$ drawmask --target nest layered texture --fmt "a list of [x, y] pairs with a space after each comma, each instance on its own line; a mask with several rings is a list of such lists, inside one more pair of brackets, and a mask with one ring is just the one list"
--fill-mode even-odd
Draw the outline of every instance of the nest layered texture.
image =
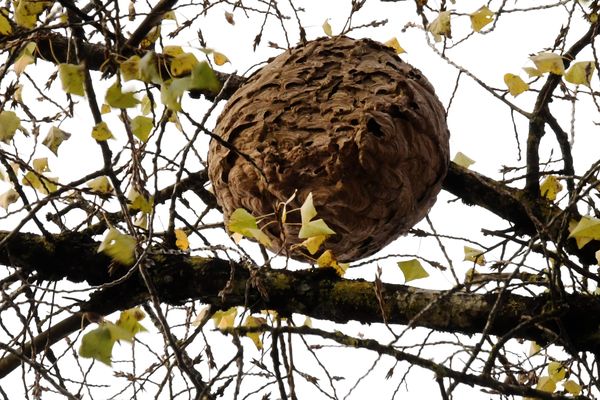
[[[330, 249], [339, 261], [353, 261], [373, 254], [407, 231], [427, 214], [441, 188], [449, 163], [448, 132], [444, 110], [431, 85], [419, 70], [400, 60], [393, 50], [371, 40], [337, 37], [319, 39], [285, 52], [272, 60], [254, 75], [232, 96], [221, 114], [214, 132], [223, 140], [212, 140], [209, 151], [209, 176], [226, 221], [236, 208], [244, 208], [255, 216], [273, 214], [297, 190], [296, 197], [286, 210], [301, 206], [311, 191], [318, 214], [336, 233], [328, 238], [321, 249]], [[290, 212], [284, 225], [273, 215], [259, 224], [272, 240], [272, 250], [300, 259], [306, 259], [307, 250], [298, 246], [299, 212]]]

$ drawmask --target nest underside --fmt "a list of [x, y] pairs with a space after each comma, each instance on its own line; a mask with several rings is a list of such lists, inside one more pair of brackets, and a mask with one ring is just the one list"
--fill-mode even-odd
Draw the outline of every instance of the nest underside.
[[[220, 117], [215, 132], [224, 142], [211, 141], [209, 155], [209, 175], [226, 220], [236, 208], [244, 208], [256, 216], [271, 214], [296, 191], [296, 197], [287, 209], [299, 207], [311, 191], [318, 214], [337, 234], [328, 238], [323, 247], [331, 250], [339, 260], [348, 261], [371, 255], [405, 232], [425, 216], [435, 200], [448, 166], [448, 134], [444, 110], [429, 83], [418, 70], [401, 61], [392, 50], [373, 41], [339, 37], [317, 40], [283, 53], [254, 75], [231, 98]], [[264, 230], [273, 242], [272, 250], [281, 251], [295, 258], [305, 258], [306, 250], [298, 246], [299, 214], [289, 213], [286, 224], [277, 223], [275, 216]]]

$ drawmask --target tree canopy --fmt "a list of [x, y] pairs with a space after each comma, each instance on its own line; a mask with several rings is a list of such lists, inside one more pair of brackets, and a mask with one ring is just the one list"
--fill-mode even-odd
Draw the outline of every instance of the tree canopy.
[[[238, 398], [362, 398], [376, 391], [378, 398], [425, 395], [447, 399], [468, 396], [495, 398], [591, 399], [600, 396], [600, 299], [598, 295], [600, 252], [598, 125], [598, 1], [488, 2], [405, 0], [349, 0], [332, 4], [297, 1], [124, 1], [96, 2], [15, 0], [0, 9], [0, 303], [0, 397], [5, 398]], [[225, 102], [271, 57], [323, 36], [367, 37], [379, 41], [425, 73], [444, 106], [451, 137], [452, 158], [437, 203], [422, 222], [380, 252], [366, 259], [340, 263], [327, 251], [304, 264], [267, 250], [264, 217], [240, 208], [226, 224], [209, 180], [207, 157], [210, 140], [222, 140], [212, 131]], [[305, 247], [319, 249], [332, 230], [317, 221], [329, 205], [313, 203], [310, 195], [298, 210], [277, 204], [276, 216], [302, 213]]]

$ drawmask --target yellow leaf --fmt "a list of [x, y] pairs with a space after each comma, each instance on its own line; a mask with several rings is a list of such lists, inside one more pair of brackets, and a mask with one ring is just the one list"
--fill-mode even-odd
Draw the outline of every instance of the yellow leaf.
[[529, 67], [524, 67], [523, 70], [527, 73], [530, 78], [533, 78], [541, 76], [542, 74], [537, 68]]
[[336, 272], [339, 276], [343, 276], [349, 266], [347, 263], [338, 263], [332, 251], [327, 249], [317, 260], [318, 266], [323, 268], [328, 267], [334, 268]]
[[425, 278], [430, 276], [417, 259], [412, 259], [407, 261], [401, 261], [397, 263], [403, 274], [406, 282], [412, 281], [413, 280]]
[[589, 61], [587, 62], [578, 62], [573, 64], [566, 73], [564, 77], [566, 81], [577, 85], [582, 84], [589, 87], [591, 79], [594, 73], [595, 69], [594, 61]]
[[583, 216], [576, 225], [569, 224], [569, 228], [570, 232], [569, 238], [575, 238], [577, 242], [578, 248], [582, 248], [588, 243], [593, 240], [600, 240], [600, 220], [589, 216]]
[[33, 170], [39, 173], [50, 171], [49, 167], [48, 166], [48, 160], [45, 156], [44, 158], [39, 158], [32, 161]]
[[302, 205], [300, 210], [301, 214], [301, 218], [302, 224], [306, 224], [316, 216], [317, 212], [314, 206], [312, 192], [310, 192]]
[[168, 46], [164, 46], [163, 49], [163, 55], [174, 57], [178, 56], [184, 53], [184, 49], [180, 46], [176, 46], [170, 45]]
[[213, 57], [214, 61], [217, 66], [221, 66], [228, 62], [230, 62], [230, 60], [223, 54], [215, 51], [214, 53], [213, 51]]
[[564, 75], [564, 64], [561, 56], [557, 54], [546, 52], [542, 52], [535, 56], [531, 56], [530, 59], [533, 61], [537, 68], [542, 74], [547, 72], [559, 75]]
[[52, 2], [36, 0], [19, 0], [16, 4], [14, 17], [17, 24], [25, 28], [31, 28], [35, 27], [37, 20], [39, 16], [46, 8], [52, 4]]
[[142, 212], [147, 214], [151, 213], [153, 205], [153, 200], [154, 200], [152, 196], [148, 197], [144, 196], [135, 189], [131, 189], [127, 196], [130, 203], [130, 208], [133, 210], [138, 210]]
[[528, 90], [529, 88], [528, 84], [521, 79], [518, 75], [510, 74], [512, 73], [508, 73], [504, 75], [504, 81], [508, 88], [510, 94], [515, 97], [524, 92]]
[[59, 73], [59, 77], [62, 85], [63, 90], [67, 93], [75, 95], [83, 96], [85, 95], [84, 86], [84, 71], [82, 65], [68, 64], [59, 64], [58, 69]]
[[161, 31], [161, 25], [157, 25], [150, 29], [150, 30], [144, 39], [140, 42], [140, 46], [142, 49], [146, 49], [152, 45], [160, 37]]
[[140, 79], [141, 75], [140, 70], [140, 63], [141, 59], [138, 55], [134, 55], [125, 60], [120, 65], [121, 78], [125, 81]]
[[8, 11], [7, 9], [3, 7], [4, 8], [0, 8], [0, 35], [8, 35], [12, 33], [12, 27], [8, 18]]
[[556, 389], [556, 385], [554, 381], [548, 376], [543, 376], [541, 377], [540, 377], [536, 386], [536, 389], [542, 391], [550, 393], [553, 393]]
[[248, 229], [247, 233], [249, 237], [254, 238], [260, 243], [267, 247], [271, 245], [271, 241], [270, 239], [262, 230], [258, 229]]
[[323, 24], [322, 27], [323, 30], [326, 35], [331, 37], [332, 36], [333, 36], [332, 32], [332, 28], [330, 24], [328, 19], [326, 19]]
[[548, 370], [549, 377], [556, 383], [563, 380], [565, 378], [566, 374], [566, 368], [559, 362], [553, 361], [549, 363], [547, 368]]
[[147, 229], [148, 225], [148, 214], [144, 213], [141, 213], [134, 221], [134, 226], [139, 227], [145, 229]]
[[319, 235], [317, 236], [309, 237], [301, 243], [309, 252], [312, 255], [316, 253], [322, 244], [327, 238], [327, 235]]
[[32, 171], [28, 171], [22, 179], [22, 183], [25, 185], [30, 186], [39, 192], [46, 195], [56, 191], [57, 187], [57, 182], [56, 178], [49, 177], [38, 174]]
[[185, 75], [189, 75], [194, 68], [199, 62], [193, 53], [184, 53], [176, 56], [171, 62], [170, 69], [173, 76], [178, 77]]
[[104, 103], [103, 103], [100, 110], [101, 114], [106, 114], [110, 113], [112, 109], [111, 108], [108, 104]]
[[482, 28], [492, 22], [494, 14], [487, 6], [483, 6], [470, 15], [472, 29], [476, 32], [480, 32]]
[[150, 98], [146, 95], [145, 94], [141, 101], [141, 111], [143, 115], [147, 115], [151, 113], [152, 110], [155, 106], [155, 104], [152, 100], [151, 102]]
[[567, 380], [563, 385], [563, 386], [565, 390], [566, 391], [572, 395], [577, 396], [581, 393], [581, 387], [579, 384], [572, 380]]
[[3, 209], [7, 210], [9, 205], [15, 203], [19, 198], [17, 191], [11, 188], [7, 191], [1, 194], [0, 195], [0, 207], [5, 208]]
[[43, 141], [42, 144], [52, 151], [57, 156], [58, 149], [62, 142], [70, 138], [71, 134], [68, 133], [54, 126], [52, 126], [49, 131], [46, 137]]
[[127, 266], [134, 264], [135, 259], [135, 254], [136, 240], [131, 236], [120, 232], [115, 228], [110, 228], [104, 239], [100, 245], [97, 251], [106, 253], [111, 259]]
[[400, 45], [396, 37], [393, 38], [385, 42], [384, 45], [390, 47], [394, 49], [397, 54], [401, 54], [406, 52], [405, 51]]
[[167, 12], [163, 15], [163, 20], [170, 20], [177, 21], [176, 15], [174, 11], [172, 10]]
[[453, 162], [460, 166], [468, 169], [471, 165], [475, 163], [475, 161], [470, 158], [463, 153], [461, 152], [457, 152], [453, 160]]
[[316, 236], [326, 235], [334, 235], [336, 232], [331, 229], [325, 222], [323, 219], [318, 219], [307, 223], [303, 223], [299, 232], [298, 237], [301, 239], [305, 239]]
[[563, 188], [563, 187], [556, 177], [557, 176], [548, 176], [542, 183], [540, 187], [541, 194], [549, 200], [554, 201], [557, 195]]
[[175, 232], [176, 240], [176, 246], [181, 250], [185, 251], [189, 249], [189, 242], [187, 234], [181, 229], [175, 229], [174, 234]]
[[153, 128], [153, 121], [151, 118], [143, 116], [137, 116], [131, 120], [131, 129], [133, 134], [139, 139], [143, 142], [147, 142], [149, 135]]
[[36, 51], [37, 47], [36, 42], [29, 42], [24, 48], [16, 60], [13, 66], [15, 72], [18, 76], [24, 71], [27, 66], [35, 62], [34, 52]]
[[[249, 314], [243, 324], [243, 326], [248, 327], [259, 327], [267, 323], [266, 319], [262, 317], [255, 317]], [[261, 332], [252, 332], [245, 335], [252, 340], [259, 351], [264, 347], [260, 338]]]
[[17, 130], [21, 127], [21, 122], [19, 118], [15, 112], [11, 111], [2, 111], [0, 114], [0, 141], [9, 144]]
[[101, 193], [103, 194], [107, 194], [112, 192], [113, 188], [109, 180], [106, 176], [101, 176], [91, 180], [86, 183], [87, 186], [95, 192]]
[[99, 141], [105, 141], [109, 139], [113, 138], [113, 136], [106, 122], [103, 121], [93, 127], [91, 136], [96, 140]]
[[122, 109], [135, 107], [139, 104], [139, 100], [137, 100], [132, 92], [123, 92], [120, 84], [117, 80], [114, 84], [109, 87], [106, 93], [105, 98], [107, 104], [114, 108]]
[[133, 338], [137, 333], [147, 331], [147, 329], [142, 325], [138, 322], [144, 319], [146, 315], [142, 309], [138, 307], [136, 307], [121, 312], [119, 318], [116, 323], [116, 325], [126, 331], [129, 336], [124, 340], [132, 341]]
[[485, 264], [485, 259], [482, 251], [468, 246], [464, 246], [464, 260], [466, 261], [470, 261], [482, 266]]
[[600, 250], [598, 250], [595, 252], [595, 256], [597, 264], [600, 265]]
[[237, 307], [232, 307], [227, 310], [223, 311], [223, 310], [216, 311], [213, 316], [212, 319], [217, 329], [224, 329], [233, 327], [237, 313]]
[[306, 326], [310, 328], [312, 328], [312, 319], [310, 317], [306, 316], [304, 321], [302, 325], [302, 326]]
[[451, 39], [451, 30], [450, 11], [443, 11], [438, 14], [438, 16], [428, 25], [427, 29], [433, 36], [435, 41], [437, 42], [441, 41], [441, 37], [444, 36]]
[[541, 350], [541, 346], [534, 341], [530, 341], [530, 346], [528, 354], [530, 356], [532, 356], [539, 353]]

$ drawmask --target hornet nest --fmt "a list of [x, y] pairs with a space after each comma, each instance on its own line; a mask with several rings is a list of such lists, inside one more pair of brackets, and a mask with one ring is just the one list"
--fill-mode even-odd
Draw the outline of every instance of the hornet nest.
[[[259, 224], [271, 240], [271, 250], [306, 260], [307, 250], [299, 244], [300, 213], [288, 211], [300, 207], [311, 191], [318, 214], [337, 234], [328, 237], [320, 249], [330, 249], [339, 261], [352, 261], [373, 254], [408, 230], [425, 216], [434, 203], [449, 165], [449, 136], [444, 109], [431, 85], [419, 70], [399, 59], [393, 49], [368, 39], [356, 40], [346, 37], [318, 39], [284, 52], [251, 76], [229, 100], [219, 118], [214, 132], [221, 140], [211, 140], [208, 160], [210, 177], [217, 200], [223, 211], [226, 223], [236, 208], [243, 208], [256, 217], [271, 214]], [[296, 191], [296, 196], [287, 206], [286, 224], [281, 223], [281, 207]]]

